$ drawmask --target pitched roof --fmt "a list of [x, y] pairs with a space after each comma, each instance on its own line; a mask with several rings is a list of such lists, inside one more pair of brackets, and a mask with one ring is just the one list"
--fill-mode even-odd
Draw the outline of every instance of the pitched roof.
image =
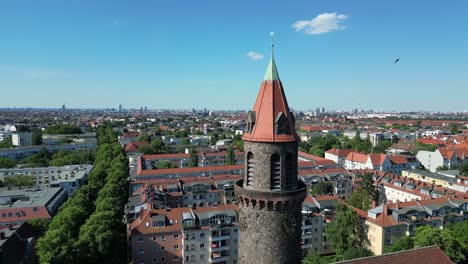
[[388, 156], [391, 163], [396, 164], [406, 164], [408, 163], [405, 156], [399, 155], [392, 155]]
[[377, 165], [382, 165], [384, 162], [386, 158], [386, 155], [384, 154], [369, 154], [371, 161], [374, 166]]
[[10, 223], [17, 222], [21, 222], [28, 221], [35, 218], [40, 218], [51, 219], [51, 216], [47, 210], [45, 206], [34, 206], [32, 207], [9, 208], [4, 208], [0, 209], [0, 226]]
[[350, 152], [345, 159], [349, 161], [362, 163], [364, 164], [368, 162], [369, 156], [366, 154], [355, 152]]
[[426, 247], [408, 250], [375, 256], [360, 258], [352, 260], [337, 262], [335, 263], [341, 263], [364, 264], [370, 263], [391, 264], [418, 264], [422, 263], [429, 264], [451, 264], [453, 263], [450, 259], [439, 247], [434, 245]]
[[[261, 85], [253, 110], [249, 115], [250, 119], [254, 122], [252, 128], [244, 133], [242, 139], [246, 141], [267, 142], [291, 142], [298, 141], [299, 137], [295, 129], [294, 118], [292, 115], [285, 96], [282, 83], [279, 78], [273, 56], [273, 54], [268, 67], [266, 76]], [[279, 133], [279, 129], [285, 130]]]
[[339, 157], [347, 157], [348, 154], [356, 151], [352, 149], [339, 149], [333, 148], [331, 149], [326, 151], [326, 153], [327, 153], [338, 156]]

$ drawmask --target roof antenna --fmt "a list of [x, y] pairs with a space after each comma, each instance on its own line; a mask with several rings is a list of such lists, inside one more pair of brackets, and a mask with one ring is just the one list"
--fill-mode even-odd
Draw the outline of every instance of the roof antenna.
[[269, 34], [271, 37], [271, 52], [273, 56], [274, 41], [274, 38], [275, 32], [270, 32]]

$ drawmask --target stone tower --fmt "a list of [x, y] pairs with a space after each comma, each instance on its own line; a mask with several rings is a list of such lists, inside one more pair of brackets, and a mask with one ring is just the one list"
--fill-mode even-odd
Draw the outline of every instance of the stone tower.
[[238, 246], [239, 253], [238, 260], [239, 264], [291, 264], [300, 263], [302, 258], [301, 247], [301, 225], [302, 219], [301, 210], [303, 201], [306, 195], [306, 188], [304, 183], [298, 180], [298, 136], [295, 129], [295, 120], [289, 108], [277, 70], [272, 52], [270, 61], [253, 109], [248, 113], [247, 122], [247, 129], [243, 137], [245, 153], [245, 165], [243, 179], [237, 182], [235, 186], [235, 192], [239, 202], [240, 212], [240, 238]]

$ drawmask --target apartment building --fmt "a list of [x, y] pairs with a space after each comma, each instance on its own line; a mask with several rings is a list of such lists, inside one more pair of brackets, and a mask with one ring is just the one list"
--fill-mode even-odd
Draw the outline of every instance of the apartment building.
[[325, 254], [333, 253], [334, 251], [330, 244], [327, 240], [325, 230], [326, 226], [333, 220], [336, 213], [336, 204], [340, 198], [336, 196], [307, 196], [304, 201], [302, 207], [302, 214], [303, 218], [302, 223], [302, 238], [301, 247], [303, 251], [303, 256], [316, 253]]
[[24, 132], [22, 133], [16, 133], [12, 134], [12, 144], [15, 146], [31, 146], [32, 144], [32, 133], [30, 132]]
[[10, 225], [17, 226], [24, 222], [37, 218], [51, 219], [53, 215], [55, 215], [62, 203], [65, 202], [68, 196], [66, 191], [62, 188], [35, 188], [31, 189], [17, 188], [0, 188], [0, 226], [5, 226]]
[[230, 205], [205, 207], [195, 209], [187, 208], [161, 209], [156, 210], [152, 209], [147, 210], [128, 226], [128, 241], [130, 257], [136, 263], [229, 263], [237, 263], [238, 223], [237, 206]]
[[368, 240], [370, 244], [369, 247], [376, 255], [380, 255], [384, 253], [386, 248], [406, 236], [412, 236], [417, 227], [423, 225], [429, 225], [435, 228], [442, 228], [446, 225], [454, 222], [468, 220], [467, 211], [468, 213], [468, 201], [460, 199], [451, 199], [443, 196], [442, 198], [412, 201], [401, 203], [393, 203], [385, 204], [367, 211], [367, 212], [358, 209], [354, 209], [360, 216], [363, 220], [366, 227]]
[[436, 172], [439, 167], [446, 167], [449, 169], [468, 163], [468, 147], [465, 143], [465, 145], [455, 145], [450, 148], [440, 148], [432, 152], [430, 151], [419, 151], [416, 156], [417, 158], [426, 169], [432, 172]]
[[93, 166], [91, 165], [64, 165], [66, 166], [34, 167], [12, 168], [4, 169], [0, 169], [0, 181], [2, 181], [6, 178], [19, 175], [31, 177], [33, 185], [40, 188], [61, 187], [70, 195], [71, 195], [84, 184], [90, 171], [92, 170]]

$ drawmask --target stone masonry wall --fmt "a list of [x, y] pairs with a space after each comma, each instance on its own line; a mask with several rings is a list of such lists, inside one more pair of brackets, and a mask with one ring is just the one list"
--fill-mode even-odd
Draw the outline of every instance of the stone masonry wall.
[[[286, 190], [286, 180], [296, 183], [297, 181], [298, 167], [297, 163], [298, 155], [298, 143], [296, 142], [275, 143], [255, 142], [244, 141], [245, 157], [244, 184], [247, 184], [247, 156], [250, 151], [253, 155], [254, 163], [254, 183], [253, 187], [244, 186], [244, 188], [256, 190], [270, 190], [271, 160], [272, 155], [276, 153], [280, 155], [281, 159], [281, 191]], [[289, 166], [290, 170], [286, 170], [286, 156], [291, 154]], [[291, 188], [296, 189], [297, 185]]]

